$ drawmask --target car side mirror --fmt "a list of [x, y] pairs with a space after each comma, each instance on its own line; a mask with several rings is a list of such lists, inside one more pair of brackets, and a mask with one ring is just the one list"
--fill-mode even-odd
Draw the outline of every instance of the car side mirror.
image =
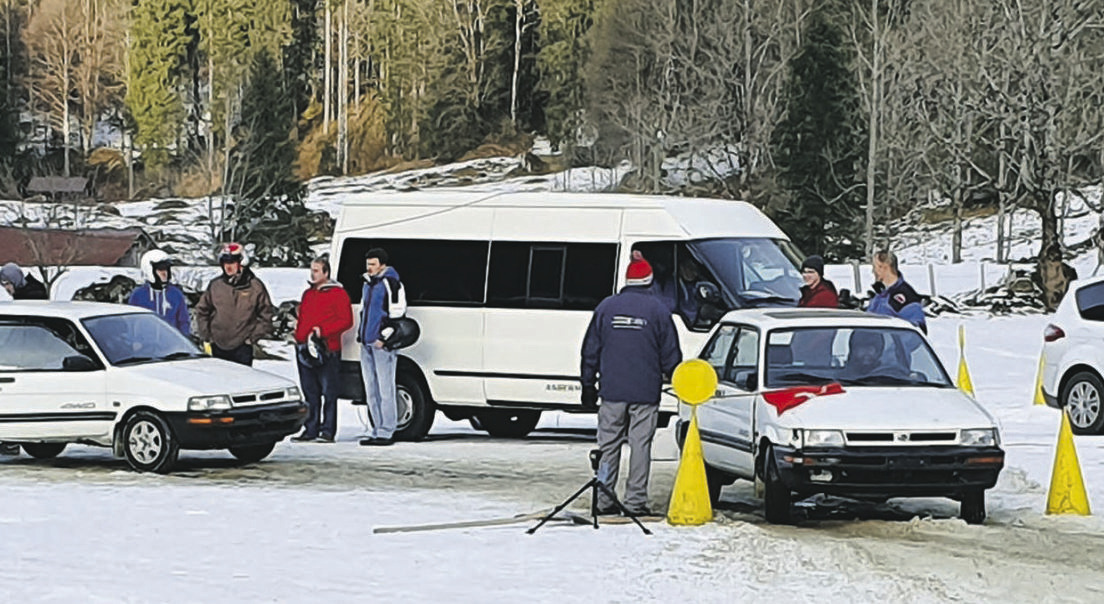
[[62, 367], [64, 371], [80, 372], [97, 370], [99, 368], [95, 361], [87, 356], [78, 354], [65, 357], [63, 360]]
[[750, 392], [757, 390], [758, 384], [757, 373], [753, 371], [746, 376], [745, 375], [743, 386], [745, 390]]
[[700, 304], [707, 304], [716, 305], [721, 302], [721, 296], [720, 291], [716, 284], [709, 282], [700, 282], [695, 285], [695, 296]]

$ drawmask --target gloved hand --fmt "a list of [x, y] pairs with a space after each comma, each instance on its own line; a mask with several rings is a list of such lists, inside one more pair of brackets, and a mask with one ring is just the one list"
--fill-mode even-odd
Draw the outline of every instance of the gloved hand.
[[592, 410], [597, 410], [599, 397], [597, 387], [584, 385], [581, 394], [581, 401], [583, 409]]

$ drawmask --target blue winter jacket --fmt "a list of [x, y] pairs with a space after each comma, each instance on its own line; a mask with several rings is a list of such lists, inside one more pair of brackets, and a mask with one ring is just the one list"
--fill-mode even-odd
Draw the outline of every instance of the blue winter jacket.
[[920, 328], [926, 335], [927, 331], [925, 315], [922, 306], [922, 299], [906, 281], [900, 276], [893, 285], [877, 293], [871, 300], [867, 307], [867, 312], [901, 318]]
[[581, 380], [584, 387], [598, 385], [601, 398], [606, 401], [629, 403], [658, 404], [665, 376], [670, 376], [682, 358], [678, 337], [670, 311], [662, 300], [645, 287], [629, 286], [602, 301], [595, 310], [583, 342], [581, 357]]
[[365, 276], [365, 283], [362, 289], [359, 341], [365, 346], [370, 346], [378, 340], [382, 339], [380, 333], [386, 321], [390, 316], [392, 305], [399, 304], [399, 291], [402, 286], [397, 271], [392, 267], [387, 267], [380, 276], [372, 277]]
[[170, 283], [159, 289], [153, 288], [150, 283], [146, 282], [133, 291], [128, 301], [129, 304], [151, 310], [155, 312], [170, 324], [177, 328], [183, 335], [191, 335], [191, 330], [189, 313], [186, 299], [182, 289]]

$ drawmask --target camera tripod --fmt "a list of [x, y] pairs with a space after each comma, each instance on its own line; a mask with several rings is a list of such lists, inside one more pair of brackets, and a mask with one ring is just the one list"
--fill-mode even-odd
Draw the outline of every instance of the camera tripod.
[[594, 449], [589, 452], [589, 457], [594, 475], [590, 480], [548, 514], [540, 520], [538, 524], [526, 531], [527, 534], [533, 534], [546, 523], [589, 489], [591, 493], [590, 513], [592, 518], [594, 530], [599, 528], [597, 504], [598, 500], [598, 491], [600, 490], [614, 503], [624, 516], [630, 519], [647, 535], [652, 535], [651, 531], [642, 524], [636, 515], [626, 508], [611, 489], [598, 479], [598, 469], [601, 457], [601, 450]]

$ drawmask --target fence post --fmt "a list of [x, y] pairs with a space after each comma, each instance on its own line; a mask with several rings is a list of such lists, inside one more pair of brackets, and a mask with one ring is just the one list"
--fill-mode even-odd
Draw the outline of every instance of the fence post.
[[937, 296], [937, 291], [933, 264], [929, 263], [927, 266], [928, 270], [929, 282], [929, 287], [932, 297]]
[[979, 273], [980, 287], [980, 291], [984, 292], [986, 288], [985, 269], [985, 262], [981, 261], [979, 264]]
[[852, 260], [851, 263], [853, 270], [853, 286], [852, 293], [857, 296], [863, 294], [861, 283], [860, 265], [858, 260]]

